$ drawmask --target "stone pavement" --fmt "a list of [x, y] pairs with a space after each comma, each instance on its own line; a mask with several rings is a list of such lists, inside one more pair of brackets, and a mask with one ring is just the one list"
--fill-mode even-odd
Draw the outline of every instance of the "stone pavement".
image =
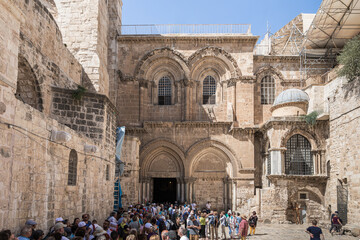
[[[307, 224], [302, 225], [288, 224], [262, 224], [260, 223], [256, 229], [256, 235], [248, 236], [247, 239], [252, 240], [293, 240], [310, 239], [309, 235], [305, 231], [308, 226]], [[358, 240], [358, 238], [352, 236], [342, 235], [336, 235], [332, 236], [327, 229], [322, 228], [326, 240], [332, 239], [341, 240]]]

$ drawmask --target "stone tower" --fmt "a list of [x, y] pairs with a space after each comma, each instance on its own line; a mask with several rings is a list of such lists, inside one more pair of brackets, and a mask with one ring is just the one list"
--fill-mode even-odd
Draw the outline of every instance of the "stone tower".
[[83, 66], [85, 71], [89, 77], [97, 92], [104, 94], [109, 96], [109, 77], [108, 68], [111, 62], [113, 49], [114, 51], [114, 41], [117, 33], [116, 28], [121, 25], [122, 4], [122, 0], [84, 0], [80, 1], [68, 0], [42, 0], [46, 2], [60, 29], [62, 34], [64, 43], [72, 53]]

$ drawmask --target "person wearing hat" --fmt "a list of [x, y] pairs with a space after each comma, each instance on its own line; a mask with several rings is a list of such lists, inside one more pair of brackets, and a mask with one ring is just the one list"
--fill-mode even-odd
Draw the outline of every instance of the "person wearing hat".
[[242, 221], [240, 222], [239, 229], [240, 229], [239, 231], [241, 239], [241, 240], [245, 240], [248, 233], [249, 224], [248, 224], [246, 215], [241, 215]]
[[31, 233], [31, 237], [29, 238], [33, 239], [33, 235], [36, 229], [37, 224], [34, 220], [30, 219], [26, 221], [25, 226], [29, 226], [32, 230]]
[[30, 226], [26, 226], [22, 228], [20, 233], [20, 237], [19, 235], [18, 240], [30, 240], [30, 239], [32, 232], [32, 228]]
[[59, 222], [55, 224], [54, 229], [54, 234], [59, 233], [61, 234], [61, 240], [69, 240], [68, 238], [63, 235], [65, 234], [64, 227], [66, 227], [66, 225], [61, 222]]
[[93, 234], [96, 239], [97, 240], [105, 240], [110, 238], [107, 233], [102, 227], [98, 226], [95, 229], [95, 230]]
[[255, 229], [257, 225], [258, 218], [255, 211], [253, 211], [253, 214], [249, 219], [250, 232], [249, 235], [253, 234], [254, 236], [255, 232]]

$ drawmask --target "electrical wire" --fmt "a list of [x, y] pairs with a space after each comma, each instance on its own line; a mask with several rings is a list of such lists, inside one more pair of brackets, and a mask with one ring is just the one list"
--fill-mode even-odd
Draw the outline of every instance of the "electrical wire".
[[[24, 133], [25, 132], [20, 131], [20, 129], [37, 137], [42, 139], [56, 144], [64, 147], [71, 150], [74, 149], [64, 144], [59, 143], [50, 139], [39, 135], [20, 126], [6, 122], [4, 122], [0, 120], [0, 123], [9, 127], [10, 128], [11, 127], [16, 131], [31, 139], [31, 140], [35, 142], [45, 149], [47, 149], [47, 147], [42, 145], [43, 144], [33, 138]], [[76, 151], [82, 155], [90, 157], [92, 157], [100, 159], [112, 164], [113, 165], [115, 165], [115, 163], [108, 160], [108, 159], [98, 156], [85, 153], [86, 152]], [[66, 160], [68, 160], [60, 156], [53, 154], [55, 156], [61, 159]], [[50, 132], [52, 131], [48, 130], [46, 130]]]

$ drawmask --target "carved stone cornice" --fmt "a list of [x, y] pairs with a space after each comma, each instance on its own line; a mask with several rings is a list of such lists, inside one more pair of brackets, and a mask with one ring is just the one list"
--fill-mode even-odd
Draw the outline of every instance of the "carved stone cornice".
[[250, 43], [255, 46], [256, 43], [260, 36], [238, 35], [233, 36], [227, 35], [215, 34], [201, 35], [197, 35], [179, 34], [177, 35], [119, 35], [116, 39], [120, 42], [152, 42], [171, 43], [178, 42], [201, 43], [207, 43], [205, 44], [214, 43], [237, 43], [241, 42]]
[[289, 56], [270, 55], [269, 55], [255, 55], [253, 56], [254, 62], [286, 62], [286, 63], [290, 62], [297, 63], [300, 61], [300, 57], [299, 55]]

